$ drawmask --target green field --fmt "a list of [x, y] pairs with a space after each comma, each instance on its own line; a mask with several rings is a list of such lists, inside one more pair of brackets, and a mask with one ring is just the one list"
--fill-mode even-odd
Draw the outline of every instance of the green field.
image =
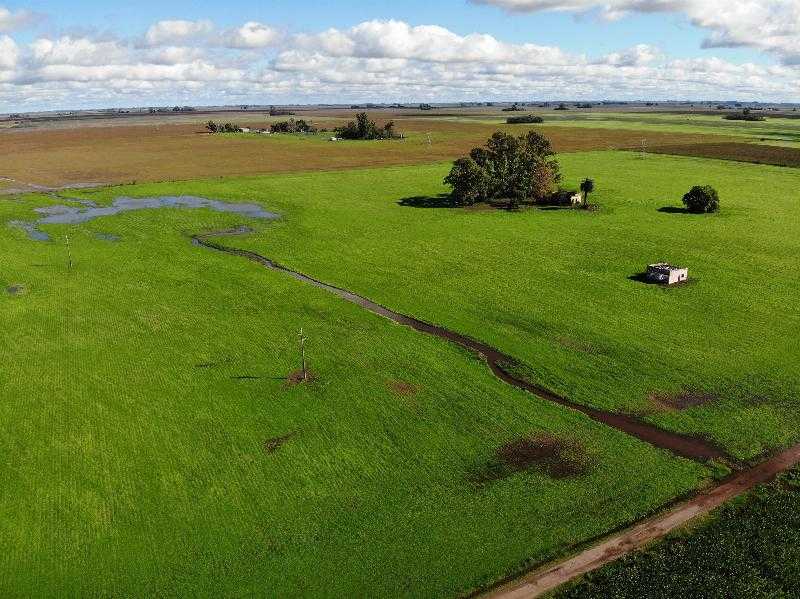
[[[1, 441], [7, 457], [0, 587], [4, 595], [361, 596], [438, 596], [463, 594], [643, 516], [707, 480], [711, 472], [502, 384], [477, 358], [452, 346], [391, 323], [302, 283], [235, 257], [192, 246], [187, 234], [247, 223], [256, 233], [226, 240], [401, 311], [486, 341], [523, 361], [536, 381], [579, 402], [643, 416], [664, 428], [706, 435], [743, 460], [753, 458], [800, 437], [797, 397], [799, 312], [794, 258], [799, 248], [795, 170], [697, 159], [595, 151], [561, 156], [566, 184], [595, 177], [600, 212], [528, 210], [520, 213], [402, 206], [401, 199], [442, 193], [447, 164], [132, 186], [73, 194], [103, 203], [117, 197], [185, 193], [232, 201], [257, 202], [283, 216], [271, 224], [203, 210], [166, 209], [122, 214], [76, 226], [45, 226], [56, 242], [34, 242], [17, 229], [0, 229], [0, 287], [19, 289], [1, 296], [5, 354], [16, 356], [0, 373], [4, 393]], [[478, 486], [473, 477], [507, 441], [542, 432], [584, 444], [592, 466], [583, 477], [555, 480], [536, 469]], [[721, 214], [701, 217], [661, 211], [697, 183], [717, 185], [723, 200]], [[658, 259], [686, 264], [694, 282], [668, 291], [628, 279]], [[690, 389], [714, 398], [704, 405], [674, 412], [655, 405], [649, 395]], [[315, 382], [290, 388], [284, 378], [298, 367], [296, 332], [304, 327]], [[33, 219], [32, 208], [59, 201], [34, 195], [0, 202], [3, 220]], [[265, 441], [289, 436], [275, 453], [265, 452]], [[68, 270], [64, 233], [68, 233], [75, 266]], [[97, 232], [118, 235], [119, 243], [97, 239]], [[407, 383], [414, 391], [397, 393], [397, 382]]]
[[[759, 122], [733, 121], [724, 119], [725, 115], [736, 110], [719, 111], [719, 114], [636, 113], [571, 111], [562, 112], [533, 107], [523, 112], [543, 116], [546, 126], [558, 126], [574, 128], [606, 129], [610, 131], [631, 130], [639, 131], [645, 134], [649, 132], [677, 133], [740, 137], [754, 142], [795, 148], [800, 147], [800, 119], [770, 116], [768, 112], [764, 115], [767, 120]], [[487, 115], [448, 117], [431, 117], [437, 120], [490, 123], [496, 124], [505, 123], [508, 113], [496, 116]]]

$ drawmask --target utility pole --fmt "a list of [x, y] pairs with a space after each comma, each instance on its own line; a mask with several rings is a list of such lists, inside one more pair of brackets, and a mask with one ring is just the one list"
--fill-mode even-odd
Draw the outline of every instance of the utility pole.
[[66, 246], [68, 257], [68, 269], [72, 271], [73, 262], [70, 243], [68, 235], [65, 235]]
[[307, 339], [304, 335], [302, 327], [298, 335], [300, 346], [301, 353], [302, 371], [302, 379], [305, 383], [308, 379], [305, 351], [305, 343]]

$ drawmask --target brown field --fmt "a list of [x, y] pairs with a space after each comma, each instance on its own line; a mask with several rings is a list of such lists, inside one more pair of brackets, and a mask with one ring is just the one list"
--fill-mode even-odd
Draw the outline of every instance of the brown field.
[[655, 153], [718, 159], [724, 160], [793, 167], [800, 167], [800, 149], [740, 142], [716, 142], [710, 143], [656, 145], [647, 150]]
[[[32, 184], [54, 187], [76, 185], [195, 179], [222, 176], [241, 176], [280, 172], [410, 164], [450, 160], [481, 144], [497, 129], [524, 133], [529, 127], [405, 118], [399, 114], [383, 112], [374, 114], [379, 123], [396, 117], [399, 130], [407, 134], [406, 140], [375, 142], [328, 142], [326, 136], [207, 135], [202, 122], [211, 117], [257, 127], [266, 125], [267, 120], [259, 115], [194, 115], [195, 122], [186, 122], [187, 116], [176, 122], [166, 119], [138, 120], [135, 125], [126, 120], [61, 123], [0, 131], [0, 176], [14, 180], [16, 187]], [[551, 138], [557, 151], [564, 152], [584, 150], [638, 148], [645, 135], [650, 146], [678, 148], [685, 143], [695, 148], [698, 143], [715, 139], [696, 134], [664, 133], [545, 126], [538, 129]], [[331, 128], [353, 116], [351, 111], [313, 115], [318, 125]]]

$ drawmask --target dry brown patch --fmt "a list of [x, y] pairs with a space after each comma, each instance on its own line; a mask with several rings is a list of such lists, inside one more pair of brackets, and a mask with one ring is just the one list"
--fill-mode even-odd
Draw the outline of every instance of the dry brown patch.
[[[4, 156], [3, 175], [22, 182], [51, 186], [62, 186], [72, 184], [146, 182], [264, 174], [268, 173], [344, 169], [360, 167], [427, 163], [454, 159], [481, 144], [496, 130], [523, 131], [517, 127], [498, 124], [426, 120], [419, 118], [397, 118], [398, 129], [410, 135], [404, 140], [378, 142], [350, 142], [330, 143], [322, 139], [303, 139], [291, 136], [206, 135], [202, 123], [208, 116], [194, 115], [195, 122], [167, 123], [142, 119], [122, 123], [99, 123], [62, 128], [13, 129], [0, 131], [0, 155]], [[548, 136], [558, 152], [640, 147], [643, 135], [640, 131], [540, 126], [536, 129]], [[719, 139], [693, 134], [646, 132], [649, 146], [675, 146]], [[239, 119], [222, 117], [256, 126], [265, 126], [268, 120], [253, 114]], [[339, 121], [320, 123], [330, 128], [353, 114], [338, 112]], [[372, 115], [381, 123], [395, 116], [382, 112]], [[432, 143], [426, 141], [430, 132]]]
[[306, 371], [305, 376], [301, 368], [287, 375], [286, 381], [286, 385], [289, 387], [295, 386], [306, 383], [310, 383], [315, 381], [317, 377], [312, 371], [308, 370]]
[[718, 400], [718, 397], [709, 393], [697, 390], [685, 390], [677, 393], [655, 392], [651, 393], [648, 398], [651, 405], [658, 410], [664, 411], [683, 410], [708, 404]]
[[418, 386], [408, 382], [400, 380], [387, 381], [387, 386], [391, 391], [400, 396], [409, 397], [416, 395], [419, 391]]
[[291, 432], [285, 435], [268, 439], [264, 442], [263, 446], [265, 453], [271, 454], [276, 452], [297, 434], [296, 432]]
[[664, 145], [655, 145], [647, 150], [653, 153], [697, 157], [792, 167], [800, 167], [800, 149], [787, 147], [764, 145], [740, 142], [723, 142], [721, 143], [707, 143]]
[[539, 471], [556, 480], [585, 476], [590, 471], [591, 463], [587, 450], [580, 441], [545, 434], [510, 441], [497, 449], [492, 459], [473, 480], [479, 483], [484, 483], [506, 478], [516, 473], [534, 470]]

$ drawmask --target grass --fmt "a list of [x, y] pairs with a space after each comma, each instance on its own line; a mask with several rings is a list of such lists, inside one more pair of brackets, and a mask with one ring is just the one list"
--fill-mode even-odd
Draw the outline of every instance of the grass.
[[794, 471], [776, 483], [762, 487], [737, 503], [725, 506], [716, 512], [710, 521], [696, 529], [679, 533], [647, 551], [629, 556], [588, 576], [583, 580], [555, 594], [560, 599], [579, 599], [601, 597], [631, 598], [692, 596], [737, 599], [795, 597], [800, 580], [800, 472]]
[[[722, 118], [731, 111], [721, 111], [717, 114], [701, 113], [692, 114], [688, 113], [627, 112], [598, 112], [576, 111], [558, 112], [534, 108], [527, 113], [542, 116], [545, 121], [545, 126], [555, 128], [561, 127], [583, 129], [604, 129], [610, 132], [635, 131], [645, 134], [650, 144], [658, 143], [657, 135], [665, 133], [681, 134], [694, 134], [745, 138], [756, 142], [784, 144], [790, 147], [800, 147], [800, 119], [775, 117], [767, 113], [767, 120], [762, 122], [730, 121]], [[497, 124], [505, 122], [506, 115], [484, 115], [474, 116], [454, 116], [430, 117], [453, 122]]]
[[[4, 390], [0, 435], [7, 461], [0, 591], [23, 595], [218, 595], [437, 596], [463, 594], [620, 526], [703, 483], [710, 472], [497, 382], [479, 360], [454, 347], [365, 313], [318, 290], [245, 261], [192, 246], [185, 233], [241, 225], [241, 217], [204, 211], [164, 210], [132, 212], [72, 227], [48, 226], [56, 241], [68, 230], [76, 266], [68, 272], [64, 244], [32, 242], [16, 229], [0, 231], [1, 288], [22, 284], [26, 293], [1, 296], [5, 354], [16, 357], [0, 375]], [[600, 212], [424, 209], [400, 206], [402, 198], [440, 194], [447, 164], [129, 186], [74, 194], [104, 203], [116, 196], [190, 193], [235, 201], [256, 201], [284, 216], [278, 223], [252, 223], [257, 233], [225, 242], [254, 249], [289, 266], [416, 316], [482, 339], [521, 359], [540, 382], [583, 403], [639, 414], [667, 428], [707, 435], [744, 459], [798, 439], [796, 334], [800, 320], [794, 262], [798, 249], [794, 170], [692, 158], [595, 152], [561, 156], [567, 184], [593, 176]], [[589, 469], [579, 477], [556, 479], [540, 468], [511, 473], [483, 486], [473, 480], [510, 442], [556, 437], [586, 452]], [[696, 183], [714, 183], [722, 195], [722, 213], [706, 217], [660, 212]], [[629, 280], [649, 262], [664, 259], [688, 265], [694, 283], [668, 291]], [[699, 388], [716, 400], [681, 411], [664, 411], [649, 396]], [[298, 366], [296, 333], [306, 331], [314, 384], [287, 388], [284, 378]], [[0, 202], [3, 220], [32, 218], [32, 207], [55, 201], [44, 195]], [[117, 244], [96, 238], [98, 231], [120, 236]]]
[[[676, 458], [500, 383], [478, 359], [445, 343], [377, 318], [324, 292], [242, 260], [192, 246], [185, 233], [237, 225], [242, 217], [203, 210], [166, 209], [126, 213], [70, 227], [48, 226], [54, 242], [33, 242], [17, 229], [0, 228], [2, 345], [6, 361], [1, 373], [0, 447], [4, 456], [0, 535], [0, 593], [5, 596], [453, 596], [466, 592], [635, 519], [702, 483], [709, 470]], [[231, 199], [248, 196], [285, 213], [276, 224], [252, 223], [269, 246], [275, 239], [309, 251], [322, 241], [304, 219], [330, 196], [308, 197], [310, 177], [163, 185], [175, 192], [196, 190]], [[524, 470], [482, 486], [473, 483], [474, 473], [494, 460], [498, 449], [517, 438], [564, 438], [585, 450], [589, 468], [579, 476], [559, 480], [538, 469]], [[370, 193], [342, 194], [339, 219], [376, 216], [375, 208], [395, 211], [385, 187], [374, 204], [350, 204]], [[0, 201], [1, 220], [32, 218], [32, 208], [57, 202], [47, 195]], [[307, 346], [314, 383], [288, 387], [284, 378], [299, 367], [296, 334], [302, 326], [309, 339]], [[343, 175], [321, 175], [319, 190], [342, 181], [373, 183], [402, 171], [362, 171]], [[152, 185], [83, 194], [98, 200], [154, 190]], [[69, 233], [75, 267], [68, 269], [63, 234]], [[98, 239], [97, 233], [118, 235], [118, 243]], [[416, 171], [427, 180], [437, 169]], [[423, 213], [397, 210], [399, 218]], [[25, 293], [3, 292], [21, 284]]]
[[[124, 191], [149, 194], [176, 190], [240, 200], [260, 200], [286, 214], [283, 222], [259, 235], [231, 242], [253, 248], [297, 270], [350, 289], [389, 306], [489, 342], [526, 363], [539, 382], [580, 402], [643, 416], [673, 430], [708, 436], [744, 460], [793, 442], [798, 436], [796, 335], [800, 318], [793, 254], [799, 249], [796, 219], [795, 170], [701, 159], [600, 152], [561, 156], [566, 182], [576, 184], [584, 176], [594, 177], [599, 188], [592, 198], [603, 206], [599, 213], [535, 210], [519, 213], [400, 207], [403, 197], [440, 194], [447, 165], [172, 185], [144, 186]], [[660, 212], [659, 208], [680, 206], [680, 197], [694, 184], [715, 184], [722, 196], [722, 212], [714, 217]], [[658, 259], [689, 266], [692, 284], [667, 290], [629, 280]], [[666, 411], [651, 396], [696, 390], [717, 400], [680, 411]], [[97, 196], [110, 198], [117, 190]]]

